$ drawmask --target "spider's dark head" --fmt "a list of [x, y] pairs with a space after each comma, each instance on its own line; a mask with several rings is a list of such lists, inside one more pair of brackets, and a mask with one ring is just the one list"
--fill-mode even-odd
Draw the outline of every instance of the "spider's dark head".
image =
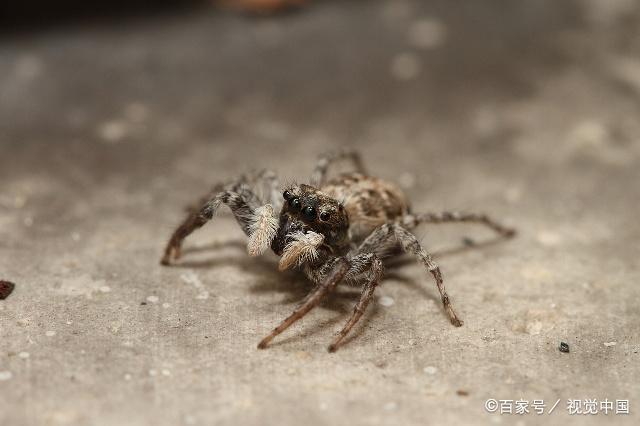
[[342, 245], [346, 242], [349, 223], [347, 212], [342, 204], [337, 200], [328, 196], [312, 186], [302, 184], [289, 187], [283, 192], [284, 204], [280, 214], [278, 232], [272, 243], [272, 248], [276, 254], [281, 255], [285, 247], [291, 240], [291, 235], [297, 232], [305, 233], [311, 231], [324, 235], [324, 244], [334, 247]]

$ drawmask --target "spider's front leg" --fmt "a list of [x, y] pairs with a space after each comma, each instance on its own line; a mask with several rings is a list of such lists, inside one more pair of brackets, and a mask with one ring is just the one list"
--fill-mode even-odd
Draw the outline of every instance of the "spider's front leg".
[[443, 281], [440, 269], [431, 256], [420, 244], [416, 237], [404, 228], [397, 224], [385, 224], [374, 230], [372, 234], [366, 238], [359, 248], [360, 252], [370, 252], [375, 253], [382, 257], [387, 254], [390, 247], [389, 241], [399, 243], [404, 251], [415, 256], [427, 269], [434, 277], [443, 305], [452, 324], [457, 327], [463, 326], [463, 322], [459, 319], [452, 306]]
[[343, 257], [330, 259], [329, 271], [326, 275], [306, 298], [302, 304], [267, 336], [258, 344], [258, 349], [265, 349], [271, 341], [278, 335], [304, 316], [321, 302], [322, 299], [336, 287], [339, 282], [343, 279], [349, 270], [350, 264], [348, 260]]
[[328, 352], [335, 352], [341, 345], [344, 338], [360, 319], [364, 313], [372, 298], [375, 290], [379, 284], [383, 273], [383, 266], [381, 261], [374, 253], [364, 253], [351, 259], [352, 266], [347, 275], [347, 280], [352, 274], [354, 277], [366, 272], [367, 280], [362, 289], [359, 301], [355, 306], [352, 315], [332, 343], [328, 348]]
[[255, 222], [259, 201], [253, 192], [242, 184], [233, 186], [232, 189], [224, 190], [214, 196], [197, 211], [189, 215], [177, 229], [173, 233], [165, 249], [161, 264], [168, 265], [171, 261], [179, 258], [183, 240], [194, 231], [210, 221], [222, 203], [227, 205], [231, 210], [240, 226], [247, 235], [251, 235], [253, 230], [252, 227]]

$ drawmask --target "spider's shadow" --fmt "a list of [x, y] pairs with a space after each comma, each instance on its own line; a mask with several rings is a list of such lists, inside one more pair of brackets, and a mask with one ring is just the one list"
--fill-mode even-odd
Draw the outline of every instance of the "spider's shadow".
[[[299, 271], [278, 272], [276, 263], [271, 259], [264, 257], [251, 258], [244, 256], [226, 256], [199, 260], [185, 260], [173, 266], [181, 268], [209, 268], [232, 264], [263, 278], [260, 283], [251, 287], [249, 291], [253, 293], [286, 293], [288, 297], [277, 303], [284, 304], [300, 303], [313, 288], [313, 284]], [[324, 299], [320, 306], [340, 314], [328, 320], [317, 323], [299, 334], [279, 339], [271, 343], [271, 346], [283, 345], [299, 339], [304, 339], [328, 327], [333, 327], [338, 323], [346, 320], [347, 315], [351, 313], [360, 296], [359, 288], [342, 285], [331, 296]], [[433, 286], [425, 285], [424, 279], [419, 282], [396, 272], [399, 268], [416, 262], [416, 258], [401, 254], [388, 258], [385, 262], [385, 275], [383, 280], [392, 279], [401, 283], [420, 293], [424, 297], [439, 303], [440, 299]], [[432, 253], [436, 259], [494, 245], [499, 243], [505, 239], [499, 237], [478, 243], [465, 240], [461, 245]], [[205, 252], [226, 248], [236, 248], [244, 252], [247, 244], [240, 240], [229, 240], [185, 249], [182, 254]], [[380, 314], [379, 305], [373, 302], [359, 323], [343, 342], [344, 345], [362, 334], [370, 320]], [[446, 320], [446, 315], [443, 310], [442, 315]]]

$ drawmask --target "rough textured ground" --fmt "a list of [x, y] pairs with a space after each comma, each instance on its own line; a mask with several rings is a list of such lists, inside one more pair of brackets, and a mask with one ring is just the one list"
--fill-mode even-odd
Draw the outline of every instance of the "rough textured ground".
[[[640, 195], [640, 14], [632, 0], [570, 2], [533, 2], [323, 2], [278, 19], [255, 19], [212, 11], [149, 20], [49, 30], [39, 34], [7, 37], [0, 42], [0, 278], [17, 283], [14, 293], [0, 304], [0, 425], [152, 425], [519, 424], [637, 424], [640, 407], [639, 206]], [[402, 183], [418, 211], [454, 209], [485, 211], [520, 230], [517, 239], [465, 250], [463, 237], [486, 242], [492, 233], [472, 226], [422, 228], [421, 241], [437, 254], [452, 298], [466, 324], [457, 330], [447, 322], [431, 280], [413, 263], [391, 271], [356, 336], [335, 355], [325, 348], [352, 308], [357, 290], [345, 288], [274, 342], [268, 350], [258, 351], [255, 344], [297, 305], [309, 287], [296, 273], [277, 274], [275, 257], [247, 258], [244, 237], [230, 217], [220, 217], [188, 241], [183, 263], [168, 269], [157, 264], [166, 238], [183, 214], [181, 209], [217, 181], [258, 166], [278, 169], [285, 180], [307, 178], [318, 153], [345, 144], [361, 149], [369, 166], [379, 175]], [[550, 416], [488, 414], [483, 407], [487, 398], [563, 401]], [[565, 404], [567, 399], [630, 399], [631, 416], [568, 416]], [[570, 344], [570, 354], [558, 352], [561, 340]]]

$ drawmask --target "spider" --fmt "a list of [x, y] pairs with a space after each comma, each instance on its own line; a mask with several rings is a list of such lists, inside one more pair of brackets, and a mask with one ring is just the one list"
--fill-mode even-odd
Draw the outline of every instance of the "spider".
[[[193, 208], [188, 216], [174, 232], [167, 245], [161, 263], [166, 266], [180, 257], [180, 250], [184, 239], [196, 229], [207, 223], [222, 204], [228, 206], [248, 239], [247, 251], [250, 256], [258, 256], [270, 248], [279, 256], [279, 271], [300, 267], [315, 286], [293, 313], [289, 316], [257, 345], [262, 350], [278, 335], [304, 316], [315, 307], [343, 281], [362, 285], [360, 297], [349, 319], [327, 349], [332, 353], [340, 347], [348, 333], [361, 318], [383, 276], [383, 260], [403, 251], [415, 257], [433, 277], [450, 322], [457, 327], [463, 324], [454, 310], [444, 285], [439, 267], [411, 231], [419, 225], [427, 223], [472, 222], [486, 225], [503, 237], [511, 237], [516, 232], [481, 214], [465, 214], [457, 212], [429, 213], [412, 213], [406, 196], [398, 187], [384, 180], [367, 175], [360, 156], [356, 151], [345, 149], [321, 156], [313, 172], [310, 184], [292, 184], [281, 193], [276, 175], [266, 170], [243, 176], [226, 184], [218, 185]], [[356, 170], [328, 180], [328, 167], [340, 160], [350, 160]], [[268, 187], [267, 201], [257, 197], [255, 189], [258, 184]]]

